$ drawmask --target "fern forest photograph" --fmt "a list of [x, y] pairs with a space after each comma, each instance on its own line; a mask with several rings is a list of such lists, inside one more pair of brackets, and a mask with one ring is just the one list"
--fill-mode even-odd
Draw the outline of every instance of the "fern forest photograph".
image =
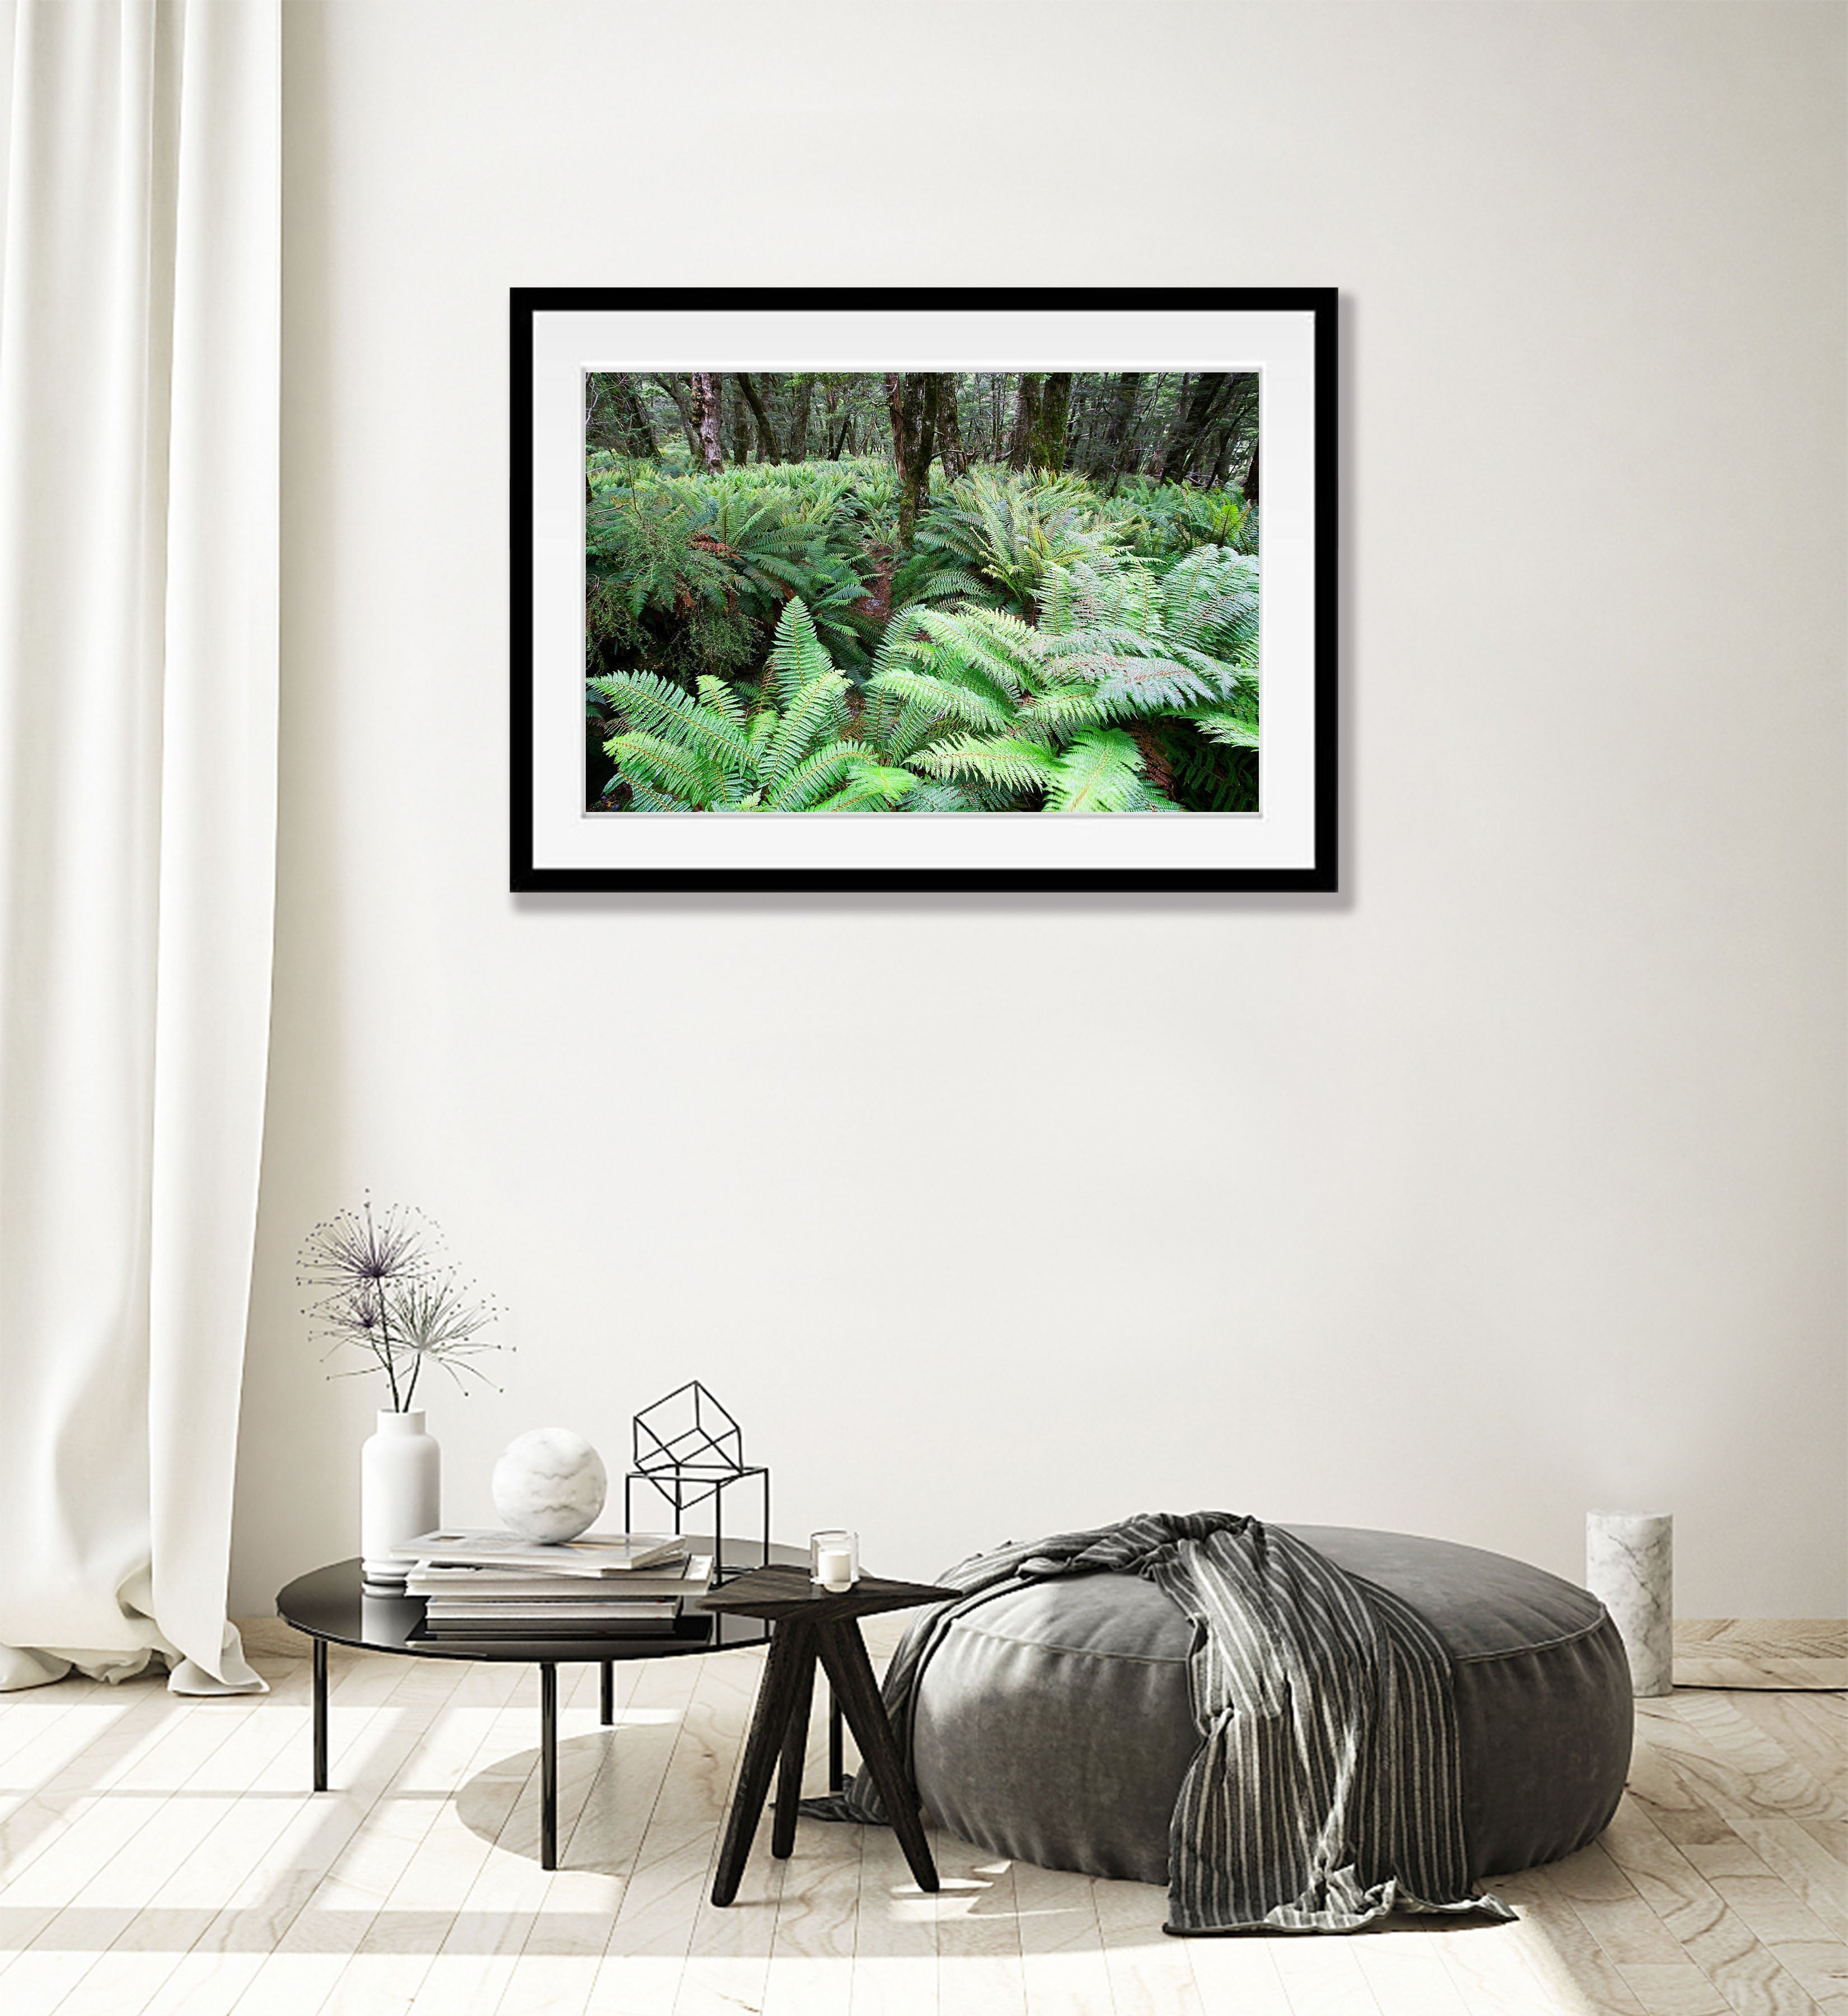
[[1259, 380], [1256, 371], [582, 371], [586, 812], [595, 813], [1248, 815], [1259, 811]]

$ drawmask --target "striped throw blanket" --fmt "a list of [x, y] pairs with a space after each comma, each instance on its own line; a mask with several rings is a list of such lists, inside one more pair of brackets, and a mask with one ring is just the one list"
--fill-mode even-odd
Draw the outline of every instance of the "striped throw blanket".
[[[1497, 1899], [1472, 1894], [1462, 1825], [1459, 1751], [1450, 1658], [1428, 1625], [1400, 1599], [1338, 1567], [1289, 1532], [1237, 1514], [1147, 1514], [974, 1557], [938, 1579], [964, 1594], [920, 1618], [907, 1633], [884, 1683], [888, 1715], [907, 1759], [918, 1679], [953, 1621], [996, 1597], [1039, 1579], [1096, 1572], [1136, 1573], [1154, 1581], [1197, 1626], [1190, 1680], [1201, 1744], [1183, 1784], [1170, 1824], [1169, 1932], [1194, 1935], [1252, 1930], [1350, 1931], [1393, 1910], [1481, 1913], [1505, 1920], [1515, 1915]], [[811, 1816], [873, 1822], [884, 1816], [865, 1771], [841, 1795], [804, 1802]]]

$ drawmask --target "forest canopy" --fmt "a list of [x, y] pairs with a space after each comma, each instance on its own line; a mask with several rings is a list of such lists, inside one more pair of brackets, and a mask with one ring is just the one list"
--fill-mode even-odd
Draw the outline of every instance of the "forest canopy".
[[1090, 373], [589, 373], [585, 378], [587, 805], [609, 812], [1253, 812], [1259, 804], [1259, 397], [1255, 373], [1201, 371]]

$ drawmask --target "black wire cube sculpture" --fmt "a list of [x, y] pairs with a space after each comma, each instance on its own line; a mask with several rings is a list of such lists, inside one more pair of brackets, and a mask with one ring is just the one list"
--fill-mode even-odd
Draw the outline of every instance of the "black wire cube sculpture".
[[749, 1478], [761, 1480], [760, 1564], [769, 1563], [770, 1493], [769, 1467], [744, 1463], [741, 1429], [735, 1419], [697, 1379], [675, 1390], [633, 1417], [632, 1467], [625, 1478], [625, 1526], [632, 1531], [632, 1493], [636, 1485], [647, 1485], [671, 1510], [675, 1535], [683, 1532], [686, 1514], [710, 1499], [712, 1506], [715, 1582], [720, 1582], [745, 1571], [749, 1564], [727, 1564], [724, 1557], [724, 1492]]

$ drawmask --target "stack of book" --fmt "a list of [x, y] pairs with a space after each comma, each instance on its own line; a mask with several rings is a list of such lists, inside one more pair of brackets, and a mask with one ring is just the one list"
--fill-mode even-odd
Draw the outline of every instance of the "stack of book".
[[425, 1598], [424, 1637], [482, 1641], [672, 1635], [686, 1597], [704, 1593], [711, 1582], [712, 1559], [693, 1554], [685, 1539], [661, 1535], [586, 1535], [568, 1543], [538, 1543], [504, 1532], [441, 1532], [420, 1535], [405, 1547], [419, 1557], [406, 1582], [407, 1594]]

